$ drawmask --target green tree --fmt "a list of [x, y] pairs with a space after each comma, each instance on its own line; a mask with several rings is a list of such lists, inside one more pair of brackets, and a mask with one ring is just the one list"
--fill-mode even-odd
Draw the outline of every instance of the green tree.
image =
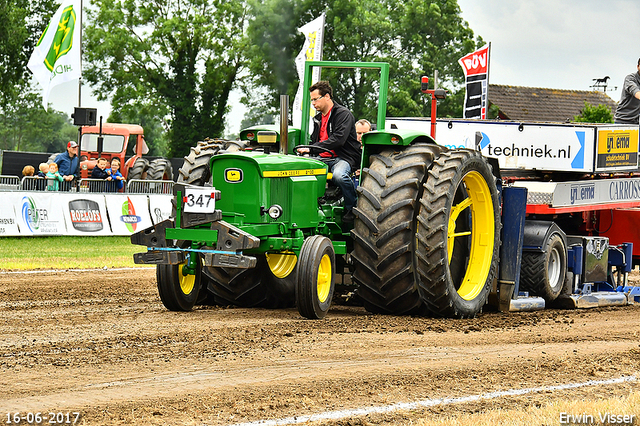
[[114, 123], [133, 123], [138, 124], [143, 127], [145, 140], [149, 150], [148, 156], [166, 156], [168, 151], [168, 135], [164, 127], [164, 123], [160, 121], [158, 109], [156, 105], [142, 104], [128, 104], [112, 111], [107, 121]]
[[64, 150], [67, 140], [77, 140], [77, 127], [72, 125], [68, 116], [64, 113], [56, 111], [45, 111], [42, 105], [40, 94], [28, 93], [19, 97], [2, 112], [0, 112], [0, 149], [39, 152], [60, 152]]
[[16, 96], [16, 89], [24, 80], [25, 74], [26, 58], [24, 54], [24, 46], [28, 38], [28, 34], [26, 25], [26, 21], [28, 14], [28, 1], [24, 0], [0, 0], [0, 17], [3, 17], [3, 22], [0, 26], [0, 92], [2, 95], [0, 98], [0, 110], [4, 111], [8, 103], [13, 102]]
[[[326, 11], [326, 20], [323, 59], [328, 60], [353, 61], [385, 61], [391, 64], [390, 84], [387, 115], [392, 116], [430, 116], [430, 107], [427, 97], [420, 92], [420, 76], [425, 75], [432, 77], [436, 69], [439, 73], [439, 86], [449, 91], [449, 97], [437, 105], [440, 116], [461, 116], [464, 93], [464, 75], [458, 63], [459, 58], [476, 49], [482, 42], [481, 38], [474, 39], [474, 33], [460, 16], [461, 12], [456, 0], [406, 0], [359, 0], [347, 2], [336, 0], [269, 0], [261, 1], [255, 0], [251, 5], [251, 14], [255, 16], [247, 30], [251, 41], [250, 70], [256, 85], [265, 89], [269, 93], [265, 108], [276, 109], [278, 94], [287, 93], [293, 97], [298, 84], [293, 61], [305, 38], [295, 30]], [[380, 74], [374, 71], [334, 70], [324, 69], [321, 77], [331, 82], [338, 102], [350, 108], [357, 118], [375, 119], [377, 104], [377, 83]], [[251, 96], [252, 86], [245, 85], [250, 105], [256, 102]]]
[[31, 81], [31, 74], [27, 67], [27, 63], [38, 39], [58, 6], [53, 0], [43, 0], [35, 2], [26, 0], [0, 0], [0, 16], [2, 20], [0, 27], [0, 149], [46, 151], [55, 144], [60, 130], [68, 121], [68, 117], [64, 118], [57, 112], [46, 112], [42, 107], [39, 96], [34, 91]]
[[574, 117], [573, 120], [575, 122], [598, 123], [614, 123], [614, 118], [611, 109], [607, 106], [603, 104], [600, 104], [596, 106], [589, 104], [585, 101], [581, 114]]
[[208, 136], [215, 137], [221, 136], [224, 130], [224, 117], [228, 110], [229, 94], [244, 63], [243, 54], [245, 39], [243, 32], [246, 18], [245, 3], [241, 1], [211, 0], [155, 0], [151, 1], [133, 0], [97, 0], [90, 14], [85, 34], [86, 79], [97, 88], [102, 100], [112, 95], [114, 111], [145, 108], [160, 121], [165, 119], [169, 129], [169, 156], [184, 156], [196, 141]]

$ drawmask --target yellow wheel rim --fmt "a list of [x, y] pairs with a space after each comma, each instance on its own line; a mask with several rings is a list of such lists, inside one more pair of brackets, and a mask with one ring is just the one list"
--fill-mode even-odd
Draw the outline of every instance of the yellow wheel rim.
[[195, 284], [196, 276], [191, 274], [184, 274], [183, 271], [184, 266], [186, 266], [186, 261], [178, 266], [178, 278], [182, 292], [187, 295], [193, 291]]
[[269, 254], [266, 254], [266, 259], [269, 267], [274, 276], [278, 278], [285, 278], [291, 274], [295, 267], [297, 263], [297, 256], [292, 253], [273, 253]]
[[[478, 171], [472, 171], [463, 177], [463, 184], [468, 196], [451, 209], [448, 225], [448, 251], [449, 263], [451, 261], [457, 237], [471, 236], [471, 242], [468, 266], [457, 293], [465, 300], [472, 300], [478, 296], [484, 287], [491, 268], [494, 247], [495, 227], [494, 209], [489, 188], [483, 176]], [[471, 216], [471, 231], [464, 230], [456, 233], [456, 221], [462, 212], [470, 208]]]
[[318, 299], [320, 303], [325, 303], [329, 295], [331, 288], [332, 272], [332, 268], [330, 256], [326, 253], [322, 258], [318, 268], [317, 285], [317, 291]]

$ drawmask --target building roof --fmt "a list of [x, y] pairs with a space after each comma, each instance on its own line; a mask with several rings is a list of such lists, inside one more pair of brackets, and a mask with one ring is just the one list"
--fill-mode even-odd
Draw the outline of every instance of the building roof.
[[565, 122], [581, 114], [585, 102], [595, 106], [602, 104], [607, 105], [614, 113], [616, 104], [608, 95], [599, 91], [587, 91], [538, 88], [490, 84], [488, 94], [489, 104], [499, 107], [499, 119], [522, 121]]

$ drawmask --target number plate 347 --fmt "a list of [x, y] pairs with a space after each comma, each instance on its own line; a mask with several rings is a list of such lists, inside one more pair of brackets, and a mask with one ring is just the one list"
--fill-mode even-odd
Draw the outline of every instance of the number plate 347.
[[183, 211], [189, 213], [211, 213], [215, 211], [215, 188], [185, 188], [185, 193], [183, 197]]

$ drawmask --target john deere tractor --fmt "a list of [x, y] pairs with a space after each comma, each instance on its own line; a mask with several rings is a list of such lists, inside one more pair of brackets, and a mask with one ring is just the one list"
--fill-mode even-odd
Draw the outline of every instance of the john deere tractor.
[[[164, 305], [171, 310], [190, 310], [197, 304], [278, 307], [296, 306], [304, 318], [324, 318], [332, 302], [336, 274], [350, 264], [356, 293], [369, 312], [395, 314], [423, 314], [458, 317], [474, 316], [484, 306], [497, 268], [500, 228], [499, 201], [493, 169], [477, 151], [448, 149], [437, 145], [431, 136], [415, 131], [381, 130], [365, 134], [358, 200], [353, 224], [343, 224], [341, 198], [330, 182], [327, 166], [317, 158], [294, 155], [300, 146], [308, 147], [308, 132], [283, 126], [258, 126], [241, 132], [242, 142], [203, 141], [185, 159], [175, 190], [175, 213], [172, 218], [131, 236], [132, 242], [149, 247], [147, 251], [133, 256], [136, 263], [156, 264], [159, 294]], [[377, 125], [384, 130], [389, 69], [387, 63], [306, 62], [304, 87], [309, 87], [312, 66], [380, 69], [380, 86]], [[309, 93], [305, 89], [302, 110], [310, 111]], [[301, 129], [308, 129], [309, 114], [303, 114]], [[281, 113], [281, 123], [286, 123], [287, 111]], [[319, 149], [313, 148], [310, 154], [317, 155]]]

